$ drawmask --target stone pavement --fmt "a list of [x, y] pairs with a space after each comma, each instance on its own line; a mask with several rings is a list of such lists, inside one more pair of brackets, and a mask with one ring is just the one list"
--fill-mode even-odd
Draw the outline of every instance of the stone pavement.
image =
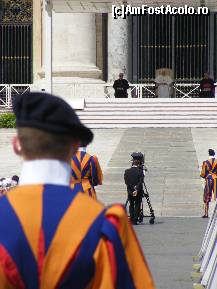
[[[125, 202], [126, 198], [126, 189], [123, 180], [124, 170], [131, 165], [130, 154], [134, 151], [141, 151], [145, 153], [146, 163], [148, 170], [145, 180], [150, 196], [153, 207], [157, 216], [200, 216], [202, 211], [202, 206], [203, 182], [199, 176], [199, 171], [202, 161], [207, 158], [207, 151], [209, 147], [217, 149], [217, 129], [213, 128], [193, 128], [131, 128], [129, 129], [96, 129], [94, 142], [89, 146], [88, 151], [97, 154], [103, 169], [105, 177], [103, 186], [97, 188], [98, 198], [106, 204], [117, 202]], [[11, 139], [15, 132], [13, 129], [0, 129], [0, 153], [1, 157], [0, 168], [0, 176], [8, 177], [20, 173], [21, 162], [20, 158], [14, 155], [11, 144]]]
[[[135, 227], [138, 236], [154, 277], [157, 289], [191, 289], [193, 283], [190, 279], [190, 274], [192, 263], [192, 256], [198, 253], [201, 244], [207, 221], [197, 217], [202, 215], [202, 182], [199, 177], [199, 171], [202, 161], [207, 158], [207, 149], [212, 148], [217, 149], [217, 129], [164, 128], [158, 129], [144, 128], [133, 128], [131, 129], [105, 129], [95, 130], [95, 139], [88, 149], [89, 153], [96, 153], [102, 165], [105, 176], [104, 185], [97, 189], [99, 200], [107, 204], [114, 202], [124, 202], [126, 198], [126, 190], [123, 181], [124, 169], [130, 166], [130, 154], [134, 151], [141, 151], [145, 153], [148, 171], [145, 179], [149, 190], [152, 204], [157, 216], [155, 225], [149, 225], [147, 218], [144, 224]], [[21, 162], [20, 158], [14, 155], [10, 144], [15, 131], [13, 130], [0, 129], [0, 176], [8, 177], [20, 173]]]
[[134, 128], [125, 130], [109, 162], [105, 171], [105, 178], [104, 185], [98, 189], [98, 197], [107, 203], [116, 202], [123, 202], [126, 198], [126, 189], [123, 180], [124, 170], [130, 166], [130, 154], [134, 151], [140, 151], [145, 152], [146, 163], [148, 170], [145, 180], [148, 188], [153, 206], [158, 216], [197, 216], [201, 214], [201, 204], [202, 188], [198, 170], [198, 165], [197, 156], [194, 145], [190, 128], [177, 129], [165, 128], [166, 129], [159, 128], [151, 129]]
[[192, 270], [192, 256], [197, 254], [200, 248], [207, 223], [207, 219], [195, 218], [173, 218], [161, 217], [156, 219], [156, 225], [148, 225], [147, 221], [144, 225], [139, 225], [135, 227], [138, 236], [147, 260], [151, 271], [154, 278], [157, 289], [193, 289], [193, 282], [190, 278], [190, 273]]
[[12, 147], [11, 142], [12, 139], [15, 134], [15, 130], [13, 129], [0, 129], [0, 177], [10, 177], [14, 175], [19, 175], [21, 166], [22, 163], [20, 158], [14, 154]]

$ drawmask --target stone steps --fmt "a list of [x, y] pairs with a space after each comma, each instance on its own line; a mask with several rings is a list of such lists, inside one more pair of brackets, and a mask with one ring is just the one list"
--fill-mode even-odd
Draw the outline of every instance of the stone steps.
[[85, 105], [83, 110], [77, 110], [77, 113], [83, 123], [92, 128], [115, 128], [146, 127], [217, 127], [217, 103], [216, 99], [98, 99], [86, 99], [85, 101]]
[[190, 120], [195, 121], [203, 119], [206, 120], [212, 120], [216, 122], [217, 121], [217, 117], [215, 114], [209, 115], [189, 115], [191, 114], [185, 115], [178, 115], [180, 114], [169, 115], [165, 113], [166, 114], [160, 115], [153, 114], [151, 115], [141, 114], [143, 115], [135, 114], [137, 115], [132, 114], [128, 114], [122, 115], [114, 114], [106, 115], [108, 114], [94, 115], [88, 115], [90, 114], [80, 115], [79, 113], [79, 118], [84, 121], [87, 120], [92, 121], [96, 120], [97, 121], [104, 121], [102, 122], [112, 121], [114, 116], [116, 116], [114, 120], [119, 122], [123, 122], [131, 120], [138, 122], [143, 122], [156, 121], [160, 120], [163, 121], [174, 120], [174, 117], [177, 122], [181, 120]]
[[8, 108], [3, 108], [5, 109], [0, 109], [0, 114], [9, 113], [13, 112], [12, 111], [12, 109]]
[[[178, 111], [172, 110], [155, 110], [145, 109], [147, 110], [139, 109], [135, 110], [130, 110], [130, 115], [137, 116], [141, 116], [141, 112], [143, 112], [145, 117], [146, 116], [153, 116], [151, 115], [160, 116], [164, 115], [179, 116], [186, 116], [190, 115], [201, 116], [207, 116], [207, 112], [210, 116], [215, 116], [217, 113], [217, 108], [216, 110], [212, 109], [211, 108], [209, 114], [207, 110], [201, 110], [199, 111], [195, 109], [194, 111], [192, 110], [185, 110], [183, 109]], [[94, 110], [86, 109], [83, 111], [77, 111], [77, 113], [80, 117], [87, 116], [114, 116], [124, 116], [129, 115], [129, 110], [127, 111], [123, 109], [124, 110], [102, 110], [104, 111], [98, 110]]]

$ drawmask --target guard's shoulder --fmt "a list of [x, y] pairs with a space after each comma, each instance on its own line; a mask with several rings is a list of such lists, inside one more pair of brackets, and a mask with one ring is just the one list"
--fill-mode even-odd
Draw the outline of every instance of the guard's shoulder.
[[98, 157], [95, 155], [93, 155], [91, 156], [93, 160], [98, 161]]
[[84, 152], [84, 157], [88, 159], [92, 159], [93, 156], [89, 153], [88, 152]]
[[84, 151], [77, 151], [76, 154], [71, 158], [76, 158], [74, 157], [80, 158], [80, 156], [84, 156], [82, 157], [86, 156], [91, 157], [91, 156], [88, 152]]
[[95, 155], [93, 155], [91, 156], [95, 159], [97, 159], [99, 158]]
[[13, 188], [12, 188], [8, 191], [2, 196], [0, 198], [0, 210], [1, 214], [4, 214], [5, 209], [9, 207], [13, 207], [10, 201], [12, 197], [14, 200], [15, 198], [15, 200], [19, 198], [21, 189], [20, 188], [18, 185], [17, 187]]
[[78, 192], [76, 197], [78, 201], [77, 203], [81, 204], [81, 208], [83, 204], [84, 205], [86, 206], [84, 207], [90, 207], [97, 210], [101, 210], [104, 209], [105, 206], [100, 202], [96, 200], [95, 200], [82, 192]]
[[113, 216], [119, 218], [117, 219], [122, 219], [126, 217], [126, 212], [124, 206], [121, 204], [115, 204], [111, 206], [106, 209], [106, 216]]

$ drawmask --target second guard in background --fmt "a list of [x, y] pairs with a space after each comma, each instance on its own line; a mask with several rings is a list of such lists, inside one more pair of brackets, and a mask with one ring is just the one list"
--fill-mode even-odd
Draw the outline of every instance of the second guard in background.
[[209, 204], [212, 198], [212, 194], [214, 198], [216, 201], [217, 183], [217, 160], [215, 157], [215, 151], [212, 149], [208, 149], [209, 159], [203, 162], [202, 168], [200, 176], [205, 179], [204, 195], [203, 197], [205, 213], [202, 217], [204, 218], [208, 218], [208, 216]]
[[77, 185], [81, 184], [83, 189], [84, 193], [88, 195], [94, 199], [97, 199], [95, 188], [95, 186], [100, 185], [102, 185], [103, 175], [98, 159], [95, 155], [91, 155], [86, 152], [86, 144], [82, 144], [82, 147], [80, 147], [79, 151], [73, 156], [71, 162], [72, 172], [71, 187], [73, 188]]

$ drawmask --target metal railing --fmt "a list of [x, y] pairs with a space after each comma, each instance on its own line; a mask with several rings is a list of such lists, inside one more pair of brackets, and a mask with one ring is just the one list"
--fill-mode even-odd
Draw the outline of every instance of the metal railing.
[[0, 84], [0, 107], [10, 107], [9, 94], [9, 86], [7, 85]]
[[30, 91], [30, 85], [24, 84], [10, 84], [12, 85], [4, 84], [0, 84], [0, 108], [11, 108], [12, 106], [12, 102], [14, 97], [16, 97], [16, 95], [19, 95], [24, 93], [28, 91]]
[[[64, 90], [66, 94], [70, 96], [70, 98], [114, 98], [114, 93], [113, 84], [109, 83], [72, 83], [67, 85], [67, 91]], [[11, 108], [13, 99], [16, 95], [24, 93], [31, 90], [31, 85], [25, 84], [0, 84], [0, 108]], [[156, 88], [154, 83], [146, 83], [142, 84], [130, 84], [130, 88], [128, 90], [128, 98], [140, 98], [138, 99], [147, 98], [157, 98], [156, 92]], [[199, 98], [199, 83], [174, 83], [173, 87], [173, 93], [171, 97], [176, 98]], [[62, 91], [61, 86], [65, 84], [59, 84], [59, 86], [55, 85], [54, 87], [54, 91]], [[217, 88], [216, 91], [217, 94]]]
[[[114, 98], [114, 93], [113, 84], [111, 83], [99, 84], [101, 83], [72, 83], [67, 85], [67, 93], [72, 97], [95, 98], [99, 97], [110, 98]], [[199, 83], [174, 83], [172, 87], [173, 92], [171, 97], [176, 98], [195, 98], [199, 97]], [[130, 84], [130, 88], [128, 90], [128, 98], [157, 98], [155, 83], [145, 83], [143, 84]], [[65, 84], [59, 84], [60, 87]], [[59, 92], [62, 89], [58, 89]]]
[[[171, 96], [173, 98], [195, 98], [199, 97], [199, 84], [197, 83], [174, 83], [172, 87], [173, 92]], [[149, 84], [130, 84], [130, 88], [128, 90], [128, 97], [131, 98], [157, 98], [156, 88], [155, 84], [151, 83]], [[106, 97], [114, 97], [114, 90], [112, 86], [112, 84], [106, 84], [106, 88], [107, 94], [106, 92]]]
[[[69, 86], [71, 86], [70, 93], [72, 97], [83, 97], [87, 98], [90, 97], [95, 98], [97, 97], [114, 98], [114, 93], [113, 84], [109, 83], [103, 84], [73, 83]], [[174, 83], [172, 87], [172, 93], [171, 98], [199, 98], [199, 83]], [[157, 98], [156, 87], [154, 83], [146, 83], [142, 84], [130, 84], [130, 88], [128, 90], [128, 98]]]

